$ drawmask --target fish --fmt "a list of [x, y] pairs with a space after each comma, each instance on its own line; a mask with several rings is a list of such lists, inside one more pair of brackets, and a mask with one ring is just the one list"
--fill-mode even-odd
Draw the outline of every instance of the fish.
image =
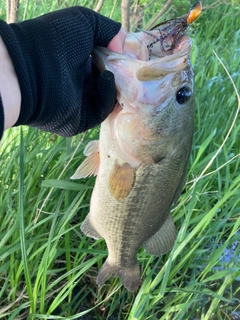
[[118, 276], [125, 288], [131, 292], [135, 291], [140, 285], [141, 274], [137, 256], [139, 249], [143, 246], [148, 253], [155, 256], [160, 256], [170, 251], [176, 240], [177, 232], [170, 212], [172, 207], [177, 201], [184, 187], [194, 131], [194, 73], [189, 57], [192, 45], [191, 39], [183, 34], [174, 44], [171, 54], [165, 51], [159, 43], [154, 41], [159, 35], [159, 30], [155, 29], [145, 32], [128, 33], [125, 41], [123, 53], [117, 53], [101, 47], [95, 47], [92, 57], [100, 70], [109, 70], [114, 74], [117, 92], [117, 102], [112, 112], [101, 125], [99, 140], [90, 141], [86, 146], [84, 152], [85, 158], [71, 179], [81, 179], [95, 174], [96, 179], [90, 202], [90, 210], [81, 226], [81, 231], [86, 235], [94, 239], [105, 239], [108, 251], [108, 256], [97, 275], [96, 284], [101, 285], [112, 277]]

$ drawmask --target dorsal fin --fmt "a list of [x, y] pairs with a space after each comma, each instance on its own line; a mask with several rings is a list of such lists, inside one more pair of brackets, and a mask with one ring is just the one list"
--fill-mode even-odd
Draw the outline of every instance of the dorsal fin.
[[85, 178], [92, 175], [96, 176], [98, 173], [99, 166], [100, 162], [99, 149], [99, 140], [94, 140], [89, 142], [86, 146], [84, 150], [84, 155], [88, 157], [83, 161], [74, 174], [71, 178], [72, 179], [78, 179]]

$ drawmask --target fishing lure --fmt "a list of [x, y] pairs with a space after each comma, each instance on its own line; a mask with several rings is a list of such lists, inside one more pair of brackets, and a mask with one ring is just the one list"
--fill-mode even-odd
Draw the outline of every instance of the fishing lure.
[[151, 53], [151, 49], [155, 43], [159, 42], [161, 46], [162, 51], [170, 54], [174, 49], [180, 37], [184, 35], [188, 26], [194, 22], [200, 15], [202, 11], [202, 5], [200, 0], [193, 5], [185, 18], [177, 18], [173, 19], [160, 23], [156, 25], [149, 30], [158, 30], [161, 36], [157, 37], [152, 35], [156, 40], [149, 45], [148, 44], [149, 53]]

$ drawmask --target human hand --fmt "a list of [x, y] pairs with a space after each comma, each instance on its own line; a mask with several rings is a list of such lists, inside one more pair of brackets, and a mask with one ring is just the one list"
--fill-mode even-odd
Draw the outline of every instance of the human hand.
[[126, 36], [126, 31], [122, 28], [121, 28], [117, 35], [110, 41], [107, 47], [110, 50], [115, 52], [122, 53], [123, 51], [124, 44]]
[[15, 125], [26, 124], [43, 130], [57, 133], [64, 136], [71, 136], [88, 129], [102, 122], [113, 109], [116, 99], [116, 93], [113, 73], [106, 71], [100, 74], [90, 56], [94, 46], [107, 46], [112, 50], [121, 52], [125, 37], [124, 31], [120, 31], [120, 24], [104, 17], [91, 10], [81, 7], [73, 7], [47, 14], [38, 18], [15, 24], [8, 25], [0, 20], [0, 33], [6, 46], [14, 66], [17, 75], [22, 97], [20, 115]]

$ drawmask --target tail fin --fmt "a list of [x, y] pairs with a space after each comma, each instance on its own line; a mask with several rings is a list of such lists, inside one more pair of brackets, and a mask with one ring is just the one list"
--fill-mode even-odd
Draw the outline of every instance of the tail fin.
[[108, 259], [107, 259], [102, 266], [98, 274], [96, 281], [97, 285], [101, 285], [102, 284], [109, 278], [113, 276], [117, 273], [117, 268], [109, 264]]
[[132, 292], [136, 290], [139, 286], [140, 282], [140, 270], [138, 262], [136, 262], [136, 264], [132, 266], [125, 269], [121, 269], [118, 273], [122, 283], [125, 287], [128, 290]]
[[99, 285], [103, 284], [107, 279], [113, 276], [117, 275], [119, 276], [122, 283], [125, 287], [128, 290], [132, 292], [136, 290], [138, 287], [140, 283], [140, 270], [137, 260], [136, 263], [132, 266], [124, 269], [115, 267], [110, 265], [107, 259], [100, 270], [97, 277], [96, 283]]

